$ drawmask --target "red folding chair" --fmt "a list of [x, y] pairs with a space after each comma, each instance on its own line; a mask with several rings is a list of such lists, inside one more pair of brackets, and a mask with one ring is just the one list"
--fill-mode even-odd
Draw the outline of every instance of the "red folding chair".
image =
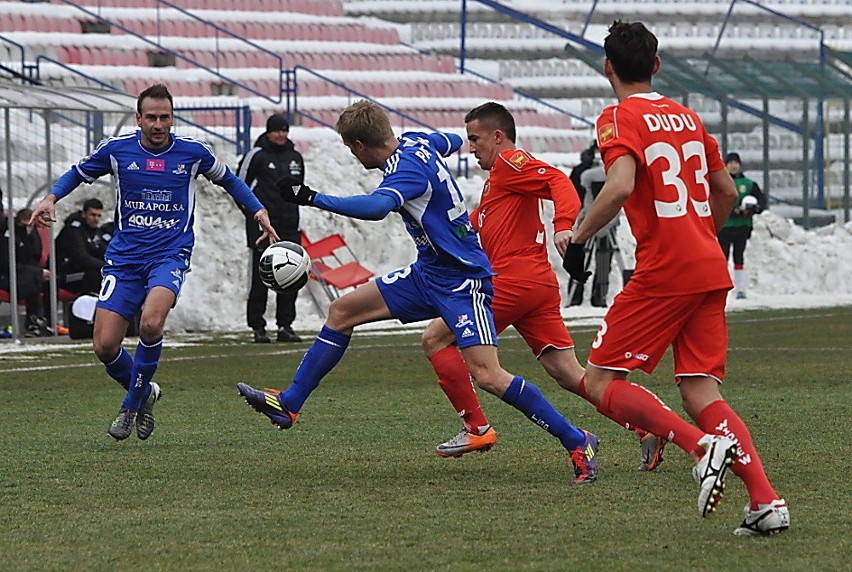
[[[319, 284], [330, 301], [338, 298], [343, 290], [353, 288], [370, 280], [376, 274], [360, 264], [354, 253], [340, 234], [333, 234], [314, 242], [310, 241], [305, 232], [300, 232], [301, 244], [311, 258], [311, 278]], [[314, 297], [315, 304], [322, 313], [322, 308]]]

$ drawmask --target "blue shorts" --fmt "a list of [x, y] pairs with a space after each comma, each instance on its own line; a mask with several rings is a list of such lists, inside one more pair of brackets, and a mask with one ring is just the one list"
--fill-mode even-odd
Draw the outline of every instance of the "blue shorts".
[[109, 262], [102, 269], [103, 278], [97, 306], [118, 313], [130, 322], [140, 309], [151, 289], [158, 286], [169, 288], [178, 298], [191, 262], [187, 255], [178, 253], [155, 260], [140, 262], [123, 262], [116, 264]]
[[454, 334], [460, 348], [481, 345], [497, 345], [497, 338], [491, 306], [493, 291], [491, 277], [479, 278], [469, 278], [457, 275], [449, 276], [437, 276], [426, 272], [417, 263], [390, 273], [377, 279], [376, 284], [393, 317], [405, 323], [441, 317]]

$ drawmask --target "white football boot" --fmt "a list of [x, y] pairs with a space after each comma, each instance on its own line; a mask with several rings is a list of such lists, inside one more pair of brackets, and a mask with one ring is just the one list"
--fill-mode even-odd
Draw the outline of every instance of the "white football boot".
[[707, 451], [693, 469], [693, 477], [699, 485], [698, 508], [699, 515], [703, 517], [714, 511], [723, 498], [724, 493], [726, 472], [737, 456], [737, 447], [734, 441], [724, 436], [706, 434], [698, 443]]
[[746, 505], [744, 509], [745, 517], [741, 525], [733, 533], [738, 536], [766, 536], [776, 534], [788, 529], [790, 525], [790, 517], [788, 508], [784, 499], [777, 499], [768, 504], [759, 504], [757, 510], [751, 510], [749, 505]]

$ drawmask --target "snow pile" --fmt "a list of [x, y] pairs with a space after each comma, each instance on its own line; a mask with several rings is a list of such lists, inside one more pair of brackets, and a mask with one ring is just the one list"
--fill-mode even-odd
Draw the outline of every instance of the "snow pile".
[[[755, 230], [746, 251], [746, 265], [749, 276], [748, 301], [730, 301], [731, 308], [784, 307], [810, 307], [852, 303], [852, 224], [840, 223], [814, 230], [806, 230], [768, 211], [755, 218]], [[196, 214], [196, 247], [188, 277], [180, 300], [168, 319], [167, 328], [171, 331], [246, 331], [245, 307], [248, 261], [243, 218], [232, 199], [224, 190], [201, 179]], [[334, 233], [341, 233], [362, 264], [380, 275], [405, 266], [415, 258], [415, 249], [398, 216], [394, 214], [379, 222], [358, 221], [311, 208], [301, 207], [302, 228], [313, 241]], [[382, 177], [379, 171], [365, 171], [337, 138], [312, 141], [305, 155], [307, 184], [318, 191], [344, 196], [372, 191]], [[314, 283], [301, 291], [298, 302], [295, 329], [315, 332], [324, 320], [312, 300], [311, 291], [324, 306], [329, 302]], [[106, 186], [88, 188], [84, 186], [59, 204], [60, 220], [90, 196], [100, 196], [108, 213], [115, 202]], [[471, 161], [471, 177], [457, 181], [471, 209], [476, 205], [484, 181], [483, 174]], [[627, 269], [632, 267], [634, 242], [623, 220], [618, 231], [618, 240]], [[566, 316], [601, 316], [604, 309], [590, 308], [587, 301], [583, 307], [566, 310]], [[621, 286], [620, 269], [614, 259], [610, 293], [610, 300]], [[559, 266], [559, 258], [553, 248], [551, 258], [564, 287], [568, 278]], [[271, 294], [266, 316], [270, 328], [274, 327], [274, 298]], [[294, 129], [293, 137], [299, 149], [298, 130]]]

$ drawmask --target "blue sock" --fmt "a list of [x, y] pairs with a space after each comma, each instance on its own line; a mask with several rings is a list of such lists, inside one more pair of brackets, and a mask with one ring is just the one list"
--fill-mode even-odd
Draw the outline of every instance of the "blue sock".
[[134, 360], [130, 386], [122, 404], [122, 408], [138, 411], [142, 404], [149, 396], [151, 391], [150, 382], [156, 371], [162, 351], [162, 338], [151, 343], [145, 343], [140, 337]]
[[133, 359], [125, 348], [121, 347], [118, 354], [111, 362], [104, 364], [107, 374], [120, 384], [125, 390], [129, 390], [133, 364]]
[[566, 418], [553, 407], [534, 384], [525, 380], [520, 376], [515, 376], [502, 398], [507, 403], [519, 410], [529, 419], [559, 439], [563, 446], [569, 451], [585, 444], [585, 436], [583, 432], [568, 422]]
[[345, 353], [351, 337], [324, 325], [316, 339], [303, 358], [293, 377], [293, 384], [279, 395], [279, 400], [290, 412], [298, 413], [312, 391], [317, 388], [322, 378], [330, 372], [337, 364]]

